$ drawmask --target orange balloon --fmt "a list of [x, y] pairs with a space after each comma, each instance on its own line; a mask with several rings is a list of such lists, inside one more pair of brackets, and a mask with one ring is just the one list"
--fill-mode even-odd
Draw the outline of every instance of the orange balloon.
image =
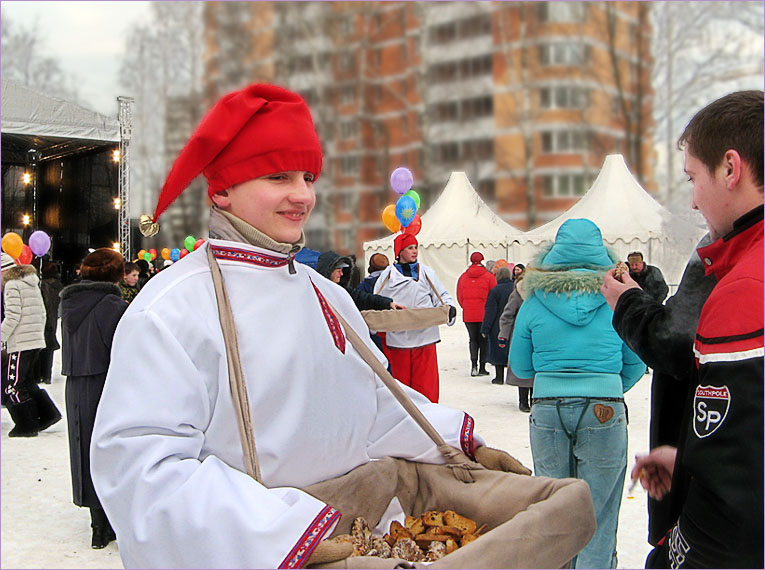
[[170, 259], [170, 257], [171, 253], [169, 248], [163, 248], [161, 251], [161, 255], [162, 259], [166, 260]]
[[8, 232], [2, 238], [2, 250], [14, 259], [18, 259], [22, 253], [23, 245], [24, 245], [21, 237], [17, 234], [13, 232]]
[[141, 249], [138, 253], [137, 255], [137, 259], [143, 259], [146, 252], [146, 250], [145, 249]]
[[396, 232], [400, 229], [401, 225], [396, 215], [395, 210], [395, 205], [392, 204], [385, 207], [382, 214], [382, 220], [385, 226], [392, 232]]

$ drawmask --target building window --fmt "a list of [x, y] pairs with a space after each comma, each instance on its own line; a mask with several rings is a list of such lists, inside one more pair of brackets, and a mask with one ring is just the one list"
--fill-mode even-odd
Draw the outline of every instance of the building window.
[[494, 139], [477, 139], [459, 142], [450, 142], [437, 145], [435, 154], [437, 162], [444, 163], [453, 163], [462, 160], [469, 160], [473, 161], [482, 160], [494, 160]]
[[493, 61], [491, 55], [485, 55], [436, 65], [432, 66], [429, 71], [429, 76], [432, 83], [442, 83], [463, 80], [473, 79], [483, 75], [491, 75], [493, 68]]
[[348, 228], [345, 228], [340, 231], [340, 248], [343, 250], [355, 250], [356, 246], [354, 238], [354, 233], [352, 229]]
[[459, 109], [458, 102], [445, 102], [437, 104], [434, 109], [434, 114], [433, 118], [434, 122], [445, 122], [458, 120], [459, 116]]
[[354, 156], [343, 156], [340, 160], [341, 174], [348, 176], [358, 174], [359, 168], [359, 162], [358, 157]]
[[341, 104], [352, 104], [355, 100], [355, 89], [353, 85], [347, 85], [340, 88], [340, 100]]
[[433, 44], [443, 44], [459, 40], [469, 39], [491, 34], [491, 16], [487, 14], [483, 14], [456, 21], [449, 22], [432, 27], [429, 31], [429, 41]]
[[346, 192], [338, 195], [338, 205], [341, 210], [346, 211], [352, 211], [353, 207], [353, 196], [350, 192]]
[[538, 49], [539, 64], [544, 66], [551, 65], [570, 65], [575, 66], [588, 64], [591, 56], [591, 50], [590, 46], [579, 43], [557, 43], [539, 44]]
[[482, 199], [486, 201], [493, 201], [495, 198], [495, 179], [482, 179], [484, 180], [479, 180], [477, 188], [476, 187], [477, 192]]
[[355, 137], [357, 133], [357, 123], [354, 119], [341, 121], [340, 125], [341, 137], [343, 139], [347, 139]]
[[338, 19], [338, 30], [341, 35], [347, 36], [352, 34], [353, 30], [353, 24], [351, 16], [343, 16]]
[[466, 120], [489, 116], [493, 116], [493, 99], [490, 95], [486, 97], [482, 97], [464, 100], [460, 103], [461, 115], [461, 119]]
[[538, 14], [538, 20], [541, 22], [559, 22], [576, 23], [584, 21], [586, 5], [582, 2], [553, 1], [551, 2], [542, 2], [537, 6]]
[[429, 42], [435, 44], [441, 44], [453, 41], [457, 38], [457, 27], [456, 22], [450, 22], [436, 26], [430, 29], [429, 34]]
[[340, 70], [347, 71], [353, 69], [355, 64], [355, 55], [352, 53], [345, 52], [340, 54], [339, 61], [339, 66]]
[[380, 67], [381, 63], [381, 49], [372, 49], [370, 57], [370, 63], [372, 67]]
[[541, 134], [542, 148], [543, 153], [567, 153], [589, 151], [592, 143], [592, 132], [579, 129], [568, 129], [570, 130], [544, 131]]
[[456, 161], [459, 157], [459, 144], [455, 142], [451, 142], [447, 143], [444, 143], [437, 146], [437, 156], [439, 162], [452, 162]]
[[552, 175], [542, 176], [542, 188], [543, 196], [547, 198], [568, 197], [574, 197], [583, 195], [586, 191], [586, 185], [587, 179], [584, 174], [561, 174], [559, 175]]
[[589, 108], [590, 102], [591, 90], [579, 87], [546, 87], [540, 89], [540, 107], [544, 109], [584, 109]]

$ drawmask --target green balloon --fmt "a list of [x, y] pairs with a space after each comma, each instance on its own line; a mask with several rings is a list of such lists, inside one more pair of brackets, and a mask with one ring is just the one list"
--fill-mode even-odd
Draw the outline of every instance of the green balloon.
[[196, 239], [192, 236], [190, 235], [185, 238], [184, 243], [184, 247], [190, 252], [194, 250], [194, 244], [196, 243]]
[[149, 252], [145, 252], [143, 256], [143, 259], [148, 262], [151, 262], [151, 253]]
[[420, 208], [421, 201], [419, 195], [416, 191], [412, 190], [410, 190], [403, 195], [411, 197], [414, 201], [418, 209]]

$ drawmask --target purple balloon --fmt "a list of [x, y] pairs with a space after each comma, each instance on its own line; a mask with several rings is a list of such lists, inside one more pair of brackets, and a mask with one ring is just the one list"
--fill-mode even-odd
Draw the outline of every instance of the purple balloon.
[[31, 250], [36, 256], [40, 257], [46, 254], [50, 247], [51, 241], [49, 236], [43, 231], [39, 230], [32, 233], [29, 238], [29, 246]]
[[402, 167], [398, 167], [392, 172], [390, 180], [393, 190], [399, 194], [404, 194], [410, 190], [413, 184], [413, 177], [412, 173], [408, 168]]

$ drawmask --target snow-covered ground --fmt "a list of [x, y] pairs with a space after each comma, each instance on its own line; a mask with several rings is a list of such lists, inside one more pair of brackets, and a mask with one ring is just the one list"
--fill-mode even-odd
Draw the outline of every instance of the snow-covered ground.
[[[61, 421], [35, 438], [7, 438], [12, 425], [7, 410], [2, 409], [2, 494], [0, 508], [0, 568], [123, 568], [115, 541], [102, 550], [90, 549], [90, 519], [88, 510], [79, 508], [72, 503], [67, 440], [65, 421]], [[464, 410], [475, 418], [477, 431], [486, 439], [488, 445], [507, 450], [529, 467], [533, 467], [528, 434], [528, 414], [518, 411], [516, 387], [490, 384], [491, 377], [469, 377], [468, 337], [465, 327], [459, 322], [452, 327], [441, 326], [442, 342], [437, 346], [441, 375], [441, 403]], [[628, 499], [625, 487], [619, 522], [618, 541], [619, 568], [642, 568], [650, 546], [646, 543], [647, 529], [646, 495], [638, 486], [634, 499]], [[646, 375], [627, 395], [629, 414], [629, 469], [635, 454], [647, 451], [650, 377]], [[60, 367], [60, 351], [56, 351], [53, 383], [46, 387], [60, 409], [64, 411], [64, 378], [55, 373]]]

